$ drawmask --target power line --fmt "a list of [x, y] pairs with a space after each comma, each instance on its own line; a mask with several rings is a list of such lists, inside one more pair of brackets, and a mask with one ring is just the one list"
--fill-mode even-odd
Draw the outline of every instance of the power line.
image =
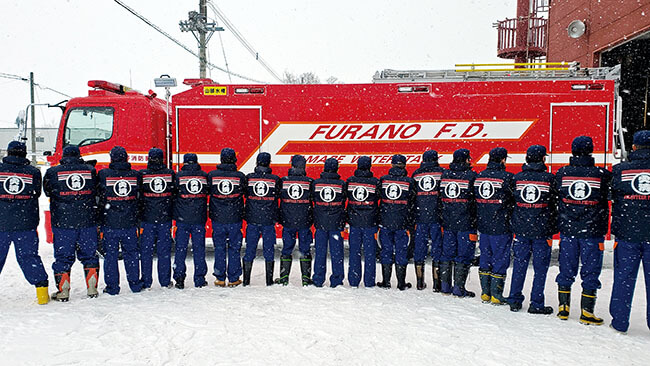
[[[18, 75], [11, 74], [5, 73], [0, 72], [0, 77], [3, 78], [15, 80], [21, 80], [19, 81], [29, 82], [29, 78], [25, 78]], [[34, 85], [41, 89], [45, 90], [49, 90], [55, 93], [59, 94], [68, 98], [72, 98], [73, 97], [69, 95], [52, 88], [36, 83], [34, 83]]]

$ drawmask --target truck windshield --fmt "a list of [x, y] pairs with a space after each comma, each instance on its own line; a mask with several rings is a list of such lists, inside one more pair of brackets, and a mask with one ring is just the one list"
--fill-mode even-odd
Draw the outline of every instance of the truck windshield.
[[68, 114], [64, 133], [63, 146], [72, 145], [82, 146], [96, 143], [108, 140], [112, 136], [114, 115], [114, 108], [110, 107], [78, 107], [70, 110]]

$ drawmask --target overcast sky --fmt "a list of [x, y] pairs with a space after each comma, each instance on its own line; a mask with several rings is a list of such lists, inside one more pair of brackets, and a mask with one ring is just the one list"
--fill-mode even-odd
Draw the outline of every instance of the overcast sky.
[[[496, 58], [496, 30], [491, 26], [495, 21], [515, 16], [516, 0], [320, 0], [213, 0], [266, 61], [280, 74], [285, 70], [295, 73], [314, 71], [323, 81], [332, 75], [347, 83], [370, 82], [375, 71], [387, 68], [400, 69], [453, 69], [455, 63], [506, 62]], [[87, 80], [100, 79], [121, 83], [145, 92], [153, 86], [153, 78], [167, 73], [179, 79], [198, 76], [198, 60], [129, 13], [112, 0], [4, 0], [0, 14], [0, 72], [27, 77], [32, 70], [37, 82], [75, 97], [87, 95]], [[195, 49], [197, 44], [191, 34], [179, 32], [178, 22], [191, 10], [198, 10], [198, 0], [122, 0], [176, 38]], [[0, 127], [12, 125], [19, 111], [29, 103], [28, 83], [0, 78]], [[273, 82], [272, 78], [226, 29], [222, 36], [225, 52], [231, 70], [256, 79]], [[223, 68], [224, 60], [219, 36], [215, 34], [209, 45], [210, 60]], [[61, 117], [59, 112], [36, 111], [37, 124], [48, 124]], [[37, 102], [57, 102], [66, 98], [48, 91], [37, 89]], [[216, 82], [229, 83], [228, 76], [214, 69], [210, 75]], [[234, 77], [232, 83], [247, 83]], [[208, 7], [209, 18], [215, 16]]]

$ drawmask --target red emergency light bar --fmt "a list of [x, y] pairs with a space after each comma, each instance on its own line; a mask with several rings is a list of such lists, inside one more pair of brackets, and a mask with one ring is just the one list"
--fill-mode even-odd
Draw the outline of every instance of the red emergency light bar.
[[123, 94], [131, 89], [127, 87], [120, 84], [117, 84], [101, 80], [91, 80], [87, 82], [89, 87], [108, 91], [120, 94]]
[[190, 86], [195, 86], [207, 84], [214, 84], [214, 80], [207, 78], [187, 78], [189, 79], [184, 79], [183, 84]]

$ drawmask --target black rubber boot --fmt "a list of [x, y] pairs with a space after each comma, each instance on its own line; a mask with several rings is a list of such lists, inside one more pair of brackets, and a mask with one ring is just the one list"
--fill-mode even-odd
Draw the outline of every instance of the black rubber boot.
[[407, 266], [403, 265], [396, 265], [397, 288], [402, 291], [412, 287], [411, 283], [406, 282], [405, 277], [406, 279], [406, 276]]
[[302, 278], [302, 285], [304, 286], [308, 286], [313, 284], [313, 282], [311, 276], [312, 266], [311, 261], [312, 263], [312, 259], [311, 255], [308, 255], [300, 259], [300, 263]]
[[440, 286], [441, 288], [440, 271], [440, 263], [438, 262], [433, 262], [432, 265], [432, 284], [433, 292], [437, 292], [436, 293], [441, 291]]
[[452, 280], [453, 262], [440, 262], [439, 273], [440, 271], [441, 290], [440, 292], [444, 294], [451, 294], [452, 290]]
[[531, 305], [528, 310], [528, 313], [533, 314], [549, 315], [553, 313], [554, 312], [553, 308], [549, 306], [545, 306], [538, 308]]
[[603, 325], [603, 319], [595, 316], [594, 311], [596, 300], [596, 290], [583, 290], [581, 300], [581, 311], [580, 322], [584, 324], [593, 325]]
[[564, 287], [560, 286], [558, 289], [559, 310], [556, 316], [562, 320], [567, 320], [569, 316], [570, 312], [571, 287]]
[[505, 285], [506, 276], [504, 275], [492, 274], [490, 282], [491, 285], [490, 290], [491, 297], [490, 302], [495, 305], [506, 305], [507, 301], [503, 296], [503, 292]]
[[266, 264], [266, 286], [270, 286], [274, 284], [273, 274], [274, 270], [274, 261], [267, 261]]
[[465, 288], [466, 282], [469, 272], [469, 265], [457, 263], [456, 262], [454, 270], [454, 286], [452, 292], [454, 296], [461, 297], [475, 297], [475, 294]]
[[385, 288], [387, 289], [391, 288], [390, 280], [392, 275], [392, 264], [382, 264], [382, 280], [381, 282], [377, 282], [377, 286], [381, 288]]
[[418, 290], [422, 290], [426, 288], [426, 284], [424, 278], [424, 274], [425, 264], [422, 262], [418, 262], [420, 263], [415, 263], [415, 270], [417, 282], [416, 286]]
[[250, 281], [253, 263], [254, 262], [243, 262], [242, 268], [243, 270], [243, 286], [246, 286], [250, 285]]
[[278, 284], [287, 285], [289, 281], [289, 277], [291, 269], [292, 263], [292, 256], [282, 256], [280, 260], [280, 277], [275, 280], [275, 283]]
[[184, 285], [185, 277], [177, 277], [179, 278], [175, 278], [174, 281], [175, 282], [174, 287], [178, 289], [184, 289]]
[[490, 271], [485, 269], [479, 269], [479, 276], [481, 288], [481, 299], [483, 303], [490, 303], [492, 295], [491, 294], [491, 287], [492, 275]]
[[70, 272], [64, 272], [55, 274], [55, 279], [57, 291], [56, 293], [52, 294], [51, 298], [58, 301], [62, 302], [66, 302], [69, 300], [70, 284]]

